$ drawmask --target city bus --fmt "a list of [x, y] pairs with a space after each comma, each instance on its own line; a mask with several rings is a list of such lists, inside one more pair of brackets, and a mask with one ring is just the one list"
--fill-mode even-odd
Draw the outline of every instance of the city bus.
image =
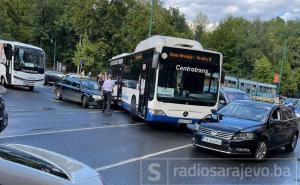
[[40, 48], [31, 45], [18, 42], [15, 42], [0, 40], [0, 80], [2, 86], [7, 85], [19, 86], [23, 86], [27, 87], [31, 90], [33, 90], [35, 86], [42, 86], [44, 82], [45, 58], [45, 52]]
[[130, 112], [133, 119], [140, 118], [150, 122], [164, 122], [182, 125], [192, 124], [201, 119], [208, 114], [218, 106], [219, 92], [222, 76], [222, 54], [218, 52], [205, 50], [199, 42], [191, 40], [164, 36], [157, 35], [140, 42], [133, 53], [127, 53], [114, 57], [109, 60], [109, 72], [115, 82], [114, 92], [113, 95], [116, 102], [123, 108]]

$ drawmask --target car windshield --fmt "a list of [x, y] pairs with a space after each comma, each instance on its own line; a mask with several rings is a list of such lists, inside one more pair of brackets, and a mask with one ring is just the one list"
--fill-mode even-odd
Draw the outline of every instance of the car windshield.
[[227, 91], [226, 94], [230, 102], [238, 100], [249, 100], [251, 99], [249, 95], [247, 93], [241, 92], [233, 92]]
[[271, 109], [270, 107], [258, 104], [238, 103], [231, 103], [229, 104], [218, 111], [218, 113], [224, 116], [234, 117], [235, 118], [248, 120], [259, 121], [265, 121]]
[[[175, 103], [184, 104], [201, 105], [205, 105], [210, 106], [215, 105], [217, 100], [219, 71], [215, 68], [211, 69], [208, 67], [204, 68], [204, 66], [199, 66], [199, 64], [190, 62], [188, 65], [179, 63], [171, 62], [164, 61], [159, 67], [158, 90], [157, 96], [159, 101]], [[194, 83], [197, 82], [197, 84]]]
[[38, 50], [33, 49], [23, 48], [20, 47], [15, 49], [15, 56], [14, 66], [15, 70], [35, 70], [33, 71], [43, 70], [44, 68], [45, 59], [44, 56], [45, 56], [43, 52]]
[[82, 86], [87, 89], [94, 90], [98, 90], [99, 89], [99, 85], [98, 85], [97, 81], [91, 80], [82, 80]]

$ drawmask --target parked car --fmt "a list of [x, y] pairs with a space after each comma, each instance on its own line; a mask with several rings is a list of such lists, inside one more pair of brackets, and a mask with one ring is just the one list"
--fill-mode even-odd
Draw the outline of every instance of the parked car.
[[4, 100], [2, 96], [0, 96], [0, 133], [7, 127], [8, 123], [8, 115], [5, 108], [5, 104]]
[[70, 185], [103, 185], [103, 179], [97, 172], [86, 165], [80, 162], [65, 156], [39, 148], [24, 145], [14, 144], [10, 144], [6, 145], [0, 145], [0, 184], [7, 185]]
[[295, 98], [286, 98], [283, 102], [283, 104], [287, 106], [291, 106], [295, 105], [300, 104], [300, 100]]
[[239, 89], [225, 87], [221, 87], [220, 90], [220, 94], [219, 109], [232, 102], [238, 100], [250, 100], [252, 99], [250, 95], [247, 93]]
[[55, 95], [56, 99], [67, 99], [82, 104], [83, 108], [87, 108], [91, 105], [95, 106], [99, 106], [102, 102], [103, 100], [97, 81], [77, 76], [71, 75], [67, 75], [62, 81], [56, 84]]
[[45, 73], [45, 77], [44, 84], [46, 85], [52, 83], [60, 82], [63, 78], [64, 77], [64, 73], [57, 71], [48, 71], [46, 72]]
[[194, 130], [194, 135], [193, 140], [195, 146], [229, 154], [244, 154], [251, 155], [257, 159], [264, 159], [271, 150], [284, 146], [288, 151], [292, 151], [296, 148], [299, 132], [299, 121], [296, 117], [295, 114], [291, 108], [285, 106], [247, 100], [239, 100], [241, 101], [236, 101], [229, 104], [218, 111], [213, 111], [213, 113], [204, 118], [201, 122], [197, 124]]

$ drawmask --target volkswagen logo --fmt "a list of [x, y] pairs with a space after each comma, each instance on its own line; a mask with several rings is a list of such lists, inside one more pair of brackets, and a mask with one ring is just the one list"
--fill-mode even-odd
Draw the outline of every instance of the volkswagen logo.
[[216, 136], [218, 133], [218, 131], [214, 130], [212, 130], [211, 133], [212, 136]]
[[188, 116], [188, 112], [186, 110], [184, 113], [183, 111], [183, 116], [186, 117]]

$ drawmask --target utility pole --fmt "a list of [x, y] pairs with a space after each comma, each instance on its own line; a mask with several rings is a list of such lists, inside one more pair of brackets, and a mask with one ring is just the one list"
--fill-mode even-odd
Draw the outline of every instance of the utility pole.
[[283, 57], [282, 58], [280, 71], [279, 78], [278, 89], [278, 93], [279, 95], [280, 87], [282, 79], [283, 65], [286, 59], [287, 49], [287, 43], [288, 39], [286, 37], [285, 39], [284, 48]]
[[151, 0], [150, 3], [151, 8], [150, 11], [151, 11], [149, 21], [149, 27], [148, 38], [152, 37], [151, 36], [152, 30], [153, 17], [154, 13], [154, 6], [155, 0]]
[[[81, 65], [79, 61], [79, 64], [77, 66], [77, 75], [79, 75], [80, 71], [80, 65]], [[82, 44], [81, 39], [81, 34], [79, 37], [79, 47], [81, 47], [81, 42]]]

